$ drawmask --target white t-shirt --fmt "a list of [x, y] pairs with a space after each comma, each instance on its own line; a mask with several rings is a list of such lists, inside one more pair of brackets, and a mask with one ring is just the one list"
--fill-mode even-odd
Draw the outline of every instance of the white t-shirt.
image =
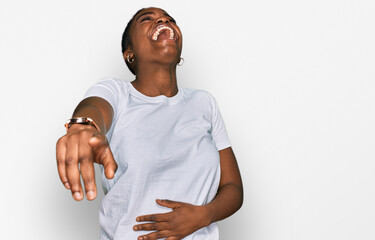
[[[110, 180], [106, 179], [102, 166], [102, 186], [106, 194], [101, 203], [99, 214], [99, 218], [101, 229], [101, 240], [113, 239], [118, 240], [136, 240], [139, 235], [151, 233], [151, 231], [134, 231], [133, 226], [137, 224], [136, 217], [141, 215], [170, 212], [172, 209], [160, 206], [154, 200], [159, 199], [166, 199], [184, 202], [196, 205], [203, 205], [212, 201], [217, 192], [220, 179], [220, 159], [218, 151], [231, 146], [223, 120], [214, 97], [208, 92], [203, 90], [183, 88], [178, 85], [178, 93], [172, 97], [167, 97], [163, 95], [152, 97], [142, 94], [128, 81], [112, 78], [100, 80], [87, 91], [84, 97], [97, 96], [107, 100], [113, 108], [114, 116], [111, 127], [106, 135], [118, 167], [115, 177]], [[214, 223], [197, 231], [184, 238], [186, 240], [215, 240], [219, 239], [217, 224]]]

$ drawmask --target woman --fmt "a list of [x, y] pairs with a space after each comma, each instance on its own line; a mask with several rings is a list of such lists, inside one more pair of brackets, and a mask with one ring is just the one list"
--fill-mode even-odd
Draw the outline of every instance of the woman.
[[97, 192], [93, 162], [99, 163], [102, 170], [102, 185], [106, 194], [101, 203], [100, 212], [101, 239], [131, 239], [148, 240], [165, 238], [169, 240], [183, 239], [218, 239], [218, 230], [215, 222], [231, 215], [241, 207], [243, 199], [242, 182], [234, 154], [231, 148], [224, 124], [215, 100], [207, 91], [183, 88], [177, 86], [176, 67], [180, 60], [182, 45], [182, 36], [176, 21], [163, 10], [158, 8], [146, 8], [138, 11], [129, 22], [124, 32], [122, 44], [123, 56], [130, 70], [136, 77], [134, 81], [129, 82], [118, 79], [103, 79], [89, 89], [73, 113], [73, 118], [67, 122], [67, 134], [60, 138], [57, 144], [57, 159], [59, 175], [66, 188], [71, 190], [74, 200], [83, 200], [83, 188], [80, 183], [81, 174], [87, 199], [91, 200], [95, 199]]

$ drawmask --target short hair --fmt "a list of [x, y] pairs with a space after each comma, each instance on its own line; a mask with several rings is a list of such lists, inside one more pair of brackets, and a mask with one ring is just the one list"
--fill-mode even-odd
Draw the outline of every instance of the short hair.
[[[132, 45], [130, 34], [130, 29], [136, 15], [146, 8], [142, 8], [136, 12], [127, 24], [127, 25], [123, 33], [122, 38], [121, 44], [122, 48], [122, 55], [126, 51], [128, 47]], [[135, 71], [134, 66], [133, 66], [125, 60], [127, 66], [131, 72], [135, 75]]]

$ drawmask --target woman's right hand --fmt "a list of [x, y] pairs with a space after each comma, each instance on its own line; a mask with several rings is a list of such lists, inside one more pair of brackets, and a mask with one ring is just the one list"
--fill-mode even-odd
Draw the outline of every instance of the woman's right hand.
[[83, 190], [81, 185], [80, 176], [81, 174], [84, 184], [86, 196], [88, 200], [94, 200], [97, 195], [97, 189], [95, 181], [95, 175], [94, 162], [104, 165], [105, 176], [109, 179], [112, 179], [118, 167], [114, 159], [107, 140], [104, 134], [100, 133], [96, 128], [90, 125], [78, 124], [72, 124], [66, 135], [62, 136], [57, 142], [56, 147], [56, 156], [59, 175], [62, 182], [66, 188], [71, 190], [72, 195], [75, 200], [79, 201], [83, 199]]

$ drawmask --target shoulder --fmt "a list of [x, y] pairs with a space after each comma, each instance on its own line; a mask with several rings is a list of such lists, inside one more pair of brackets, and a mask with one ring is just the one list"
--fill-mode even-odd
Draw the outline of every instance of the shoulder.
[[100, 79], [95, 83], [98, 84], [103, 84], [117, 86], [125, 86], [127, 85], [127, 81], [124, 80], [119, 78], [108, 77], [104, 77]]
[[119, 78], [107, 77], [105, 77], [98, 80], [95, 85], [101, 85], [101, 86], [109, 88], [114, 91], [118, 93], [128, 93], [130, 88], [129, 86], [130, 82]]
[[127, 98], [129, 91], [129, 87], [126, 81], [123, 80], [118, 78], [111, 78], [105, 77], [107, 78], [102, 78], [100, 79], [85, 92], [84, 98], [91, 97], [100, 97], [109, 102], [114, 109], [118, 109], [116, 108]]
[[209, 91], [201, 89], [185, 88], [184, 89], [184, 97], [191, 107], [192, 107], [197, 111], [203, 112], [211, 116], [215, 114], [217, 107], [216, 101], [214, 97]]
[[209, 103], [211, 104], [214, 99], [213, 95], [209, 92], [207, 90], [191, 88], [183, 88], [184, 90], [184, 95], [187, 99], [191, 100], [200, 101], [204, 101], [200, 103]]

